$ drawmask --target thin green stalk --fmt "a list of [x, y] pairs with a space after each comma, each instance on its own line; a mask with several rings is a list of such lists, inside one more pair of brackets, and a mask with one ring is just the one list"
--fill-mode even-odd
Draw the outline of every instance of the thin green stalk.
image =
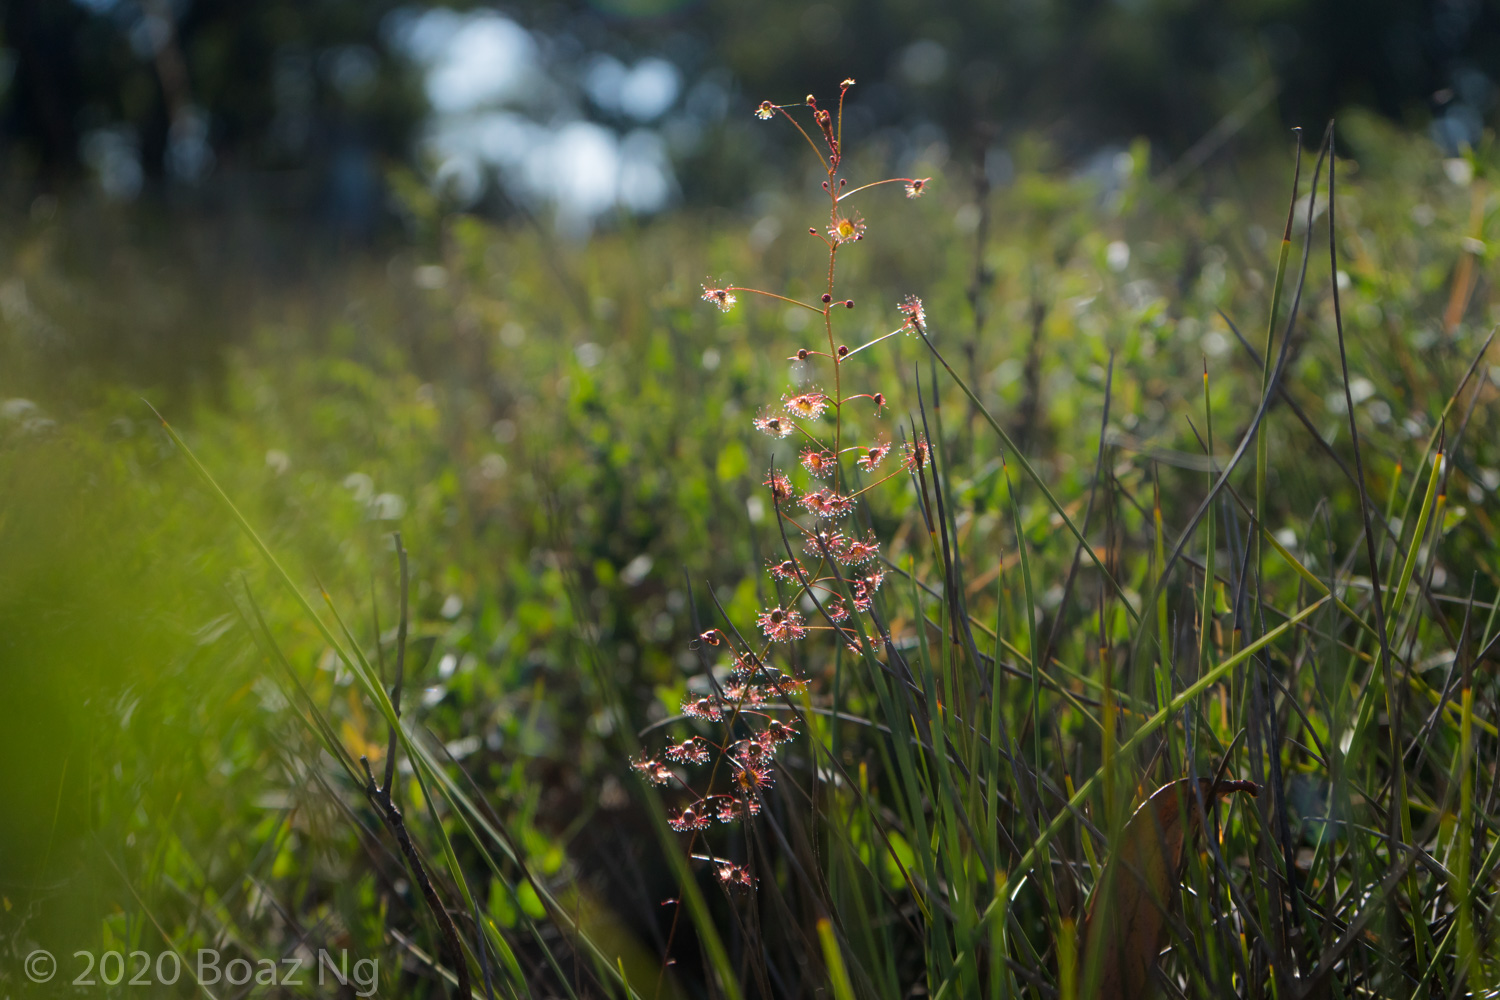
[[826, 966], [829, 972], [830, 988], [836, 1000], [854, 1000], [854, 993], [838, 942], [830, 921], [827, 917], [819, 917], [816, 923], [817, 930]]
[[1459, 759], [1457, 771], [1460, 800], [1457, 824], [1455, 831], [1457, 857], [1454, 866], [1458, 941], [1457, 970], [1460, 975], [1466, 974], [1471, 995], [1479, 996], [1485, 983], [1477, 962], [1473, 908], [1474, 887], [1471, 881], [1471, 856], [1474, 826], [1473, 807], [1473, 754], [1474, 750], [1472, 660], [1465, 664], [1460, 700], [1461, 712]]
[[[1214, 603], [1216, 543], [1216, 518], [1211, 515], [1204, 520], [1205, 534], [1204, 583], [1200, 617], [1199, 655], [1200, 659], [1200, 671], [1210, 668], [1214, 657], [1212, 626], [1214, 619]], [[1215, 466], [1213, 452], [1212, 412], [1208, 371], [1205, 358], [1203, 374], [1203, 396], [1205, 408], [1205, 441], [1209, 466], [1207, 473], [1208, 487], [1212, 489], [1215, 478]], [[1257, 440], [1264, 442], [1265, 436], [1263, 432]]]
[[[1297, 198], [1300, 189], [1301, 145], [1302, 134], [1299, 128], [1294, 130], [1297, 138], [1293, 188], [1279, 251], [1262, 359], [1263, 366], [1261, 391], [1263, 396], [1270, 391], [1272, 377], [1274, 334], [1282, 296], [1285, 273], [1292, 245], [1292, 229]], [[1266, 478], [1269, 466], [1268, 455], [1268, 435], [1262, 430], [1256, 441], [1256, 469], [1254, 511], [1259, 527], [1255, 534], [1254, 578], [1258, 596], [1263, 569], [1261, 542], [1265, 536]]]

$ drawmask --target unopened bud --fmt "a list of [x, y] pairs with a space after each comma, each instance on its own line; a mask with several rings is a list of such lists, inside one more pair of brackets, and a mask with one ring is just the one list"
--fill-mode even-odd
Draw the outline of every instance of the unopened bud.
[[837, 354], [840, 359], [848, 355], [850, 349], [845, 345], [840, 345], [837, 349]]
[[852, 299], [847, 299], [849, 300], [845, 300], [844, 304], [846, 308], [851, 309], [853, 308], [855, 303]]
[[825, 304], [831, 303], [833, 297], [828, 293], [824, 293], [821, 297], [821, 301]]
[[804, 348], [799, 348], [796, 354], [797, 361], [805, 361], [809, 356], [809, 351]]

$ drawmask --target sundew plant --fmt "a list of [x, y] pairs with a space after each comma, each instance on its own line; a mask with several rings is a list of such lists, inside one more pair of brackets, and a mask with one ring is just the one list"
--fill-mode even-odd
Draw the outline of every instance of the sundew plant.
[[[859, 385], [858, 355], [903, 332], [921, 328], [921, 301], [909, 295], [900, 305], [904, 326], [853, 348], [838, 341], [835, 321], [856, 302], [840, 293], [837, 259], [865, 237], [868, 225], [852, 206], [854, 195], [890, 184], [902, 184], [907, 199], [921, 196], [930, 178], [890, 178], [851, 188], [841, 175], [843, 106], [853, 79], [841, 83], [836, 112], [821, 108], [812, 94], [800, 105], [761, 104], [755, 114], [764, 120], [782, 117], [798, 130], [818, 158], [828, 178], [821, 184], [830, 201], [826, 228], [810, 227], [807, 234], [827, 247], [826, 283], [818, 302], [806, 302], [764, 289], [732, 285], [704, 287], [701, 299], [728, 313], [745, 293], [808, 310], [820, 319], [826, 343], [814, 347], [798, 346], [789, 358], [813, 385], [799, 385], [754, 417], [752, 426], [779, 444], [800, 469], [770, 468], [764, 483], [777, 524], [779, 551], [765, 567], [780, 599], [742, 630], [730, 621], [701, 633], [709, 693], [683, 703], [680, 718], [713, 725], [714, 738], [693, 734], [633, 763], [636, 771], [655, 785], [667, 786], [686, 800], [667, 819], [672, 830], [690, 835], [687, 848], [693, 858], [711, 863], [718, 881], [734, 889], [753, 889], [758, 882], [753, 861], [714, 852], [705, 834], [713, 825], [749, 822], [762, 813], [764, 792], [774, 784], [777, 748], [795, 741], [811, 707], [808, 677], [800, 674], [787, 646], [807, 640], [817, 642], [815, 659], [841, 646], [856, 657], [878, 647], [882, 630], [874, 613], [875, 597], [885, 579], [880, 541], [858, 510], [864, 495], [891, 478], [909, 473], [921, 476], [930, 454], [921, 434], [901, 444], [899, 458], [887, 463], [893, 448], [890, 431], [876, 430], [886, 404], [885, 394]], [[701, 784], [683, 775], [684, 769], [707, 769]], [[792, 110], [811, 116], [813, 128], [808, 130]], [[712, 661], [721, 650], [729, 656], [725, 664]], [[850, 419], [858, 409], [867, 420]]]

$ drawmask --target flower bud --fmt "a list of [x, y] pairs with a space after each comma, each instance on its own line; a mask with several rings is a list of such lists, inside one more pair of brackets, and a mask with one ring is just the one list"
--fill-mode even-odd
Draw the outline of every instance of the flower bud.
[[850, 309], [854, 308], [854, 302], [851, 298], [847, 300], [845, 300], [844, 304], [846, 308]]
[[825, 304], [831, 303], [833, 297], [828, 293], [824, 293], [821, 297], [821, 301]]

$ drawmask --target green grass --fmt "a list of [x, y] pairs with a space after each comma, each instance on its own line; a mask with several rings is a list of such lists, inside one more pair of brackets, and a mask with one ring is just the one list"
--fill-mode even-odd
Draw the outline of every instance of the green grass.
[[[1496, 359], [1479, 353], [1497, 316], [1486, 240], [1496, 235], [1484, 158], [1471, 185], [1452, 184], [1430, 146], [1358, 119], [1342, 126], [1337, 175], [1337, 284], [1329, 260], [1326, 161], [1313, 228], [1295, 219], [1284, 245], [1291, 149], [1158, 192], [1140, 150], [1110, 191], [1055, 169], [1042, 145], [1017, 145], [1018, 178], [977, 209], [953, 167], [912, 203], [891, 188], [859, 195], [868, 237], [839, 254], [838, 341], [854, 346], [897, 327], [903, 294], [925, 299], [927, 336], [896, 336], [849, 361], [858, 390], [886, 393], [884, 418], [853, 417], [847, 435], [927, 433], [936, 464], [872, 489], [858, 516], [881, 539], [889, 570], [859, 652], [814, 635], [774, 660], [810, 684], [778, 717], [796, 725], [758, 819], [688, 838], [665, 825], [684, 794], [641, 784], [628, 762], [694, 732], [723, 745], [748, 730], [674, 718], [728, 649], [694, 643], [709, 627], [753, 637], [755, 615], [796, 595], [763, 571], [785, 556], [764, 469], [794, 461], [749, 421], [788, 390], [787, 356], [824, 335], [783, 304], [745, 300], [724, 316], [697, 300], [704, 277], [815, 301], [824, 280], [817, 200], [778, 195], [757, 217], [677, 218], [563, 247], [537, 231], [431, 215], [427, 242], [258, 301], [219, 372], [176, 381], [94, 340], [146, 297], [138, 278], [80, 264], [78, 223], [31, 224], [9, 259], [0, 396], [32, 400], [0, 416], [0, 761], [0, 986], [29, 996], [20, 963], [29, 951], [219, 949], [254, 960], [323, 947], [381, 959], [379, 995], [440, 996], [455, 962], [409, 858], [363, 789], [362, 754], [381, 775], [390, 727], [400, 599], [392, 530], [410, 552], [410, 615], [393, 799], [458, 938], [474, 990], [499, 996], [1076, 996], [1099, 980], [1076, 929], [1133, 806], [1166, 781], [1224, 770], [1262, 789], [1213, 809], [1173, 902], [1161, 977], [1169, 996], [1480, 995], [1500, 977], [1491, 898], [1497, 849], [1496, 529]], [[182, 289], [140, 323], [182, 338], [216, 314]], [[746, 866], [757, 888], [726, 892], [706, 856]], [[878, 175], [877, 151], [851, 150], [854, 184]], [[218, 301], [249, 302], [252, 281], [224, 274]], [[441, 265], [441, 288], [413, 282], [417, 265]], [[1306, 195], [1318, 152], [1310, 142], [1300, 180]]]

